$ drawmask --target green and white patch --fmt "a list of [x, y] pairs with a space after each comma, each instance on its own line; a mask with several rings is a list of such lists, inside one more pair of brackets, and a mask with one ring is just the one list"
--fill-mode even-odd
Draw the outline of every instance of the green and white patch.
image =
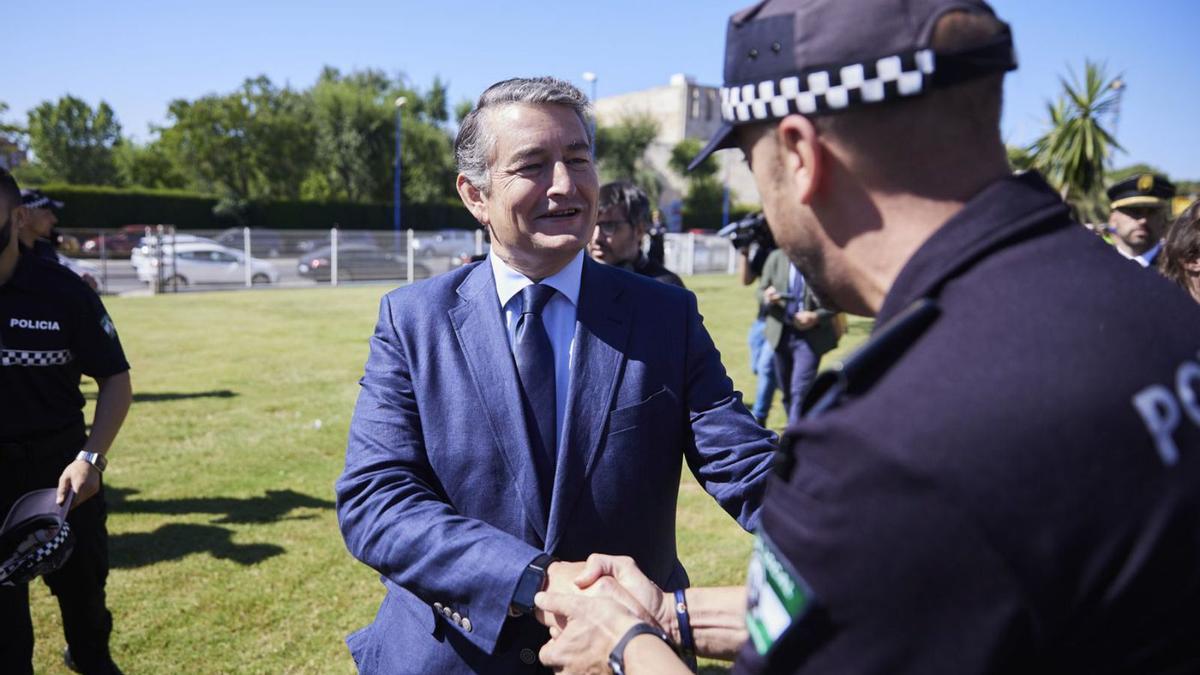
[[758, 653], [764, 656], [785, 631], [807, 613], [812, 605], [813, 595], [808, 585], [779, 552], [766, 533], [760, 530], [756, 537], [748, 573], [748, 597], [747, 626], [750, 637]]
[[106, 314], [101, 317], [100, 322], [101, 327], [108, 336], [113, 339], [117, 339], [117, 333], [114, 324], [108, 315]]

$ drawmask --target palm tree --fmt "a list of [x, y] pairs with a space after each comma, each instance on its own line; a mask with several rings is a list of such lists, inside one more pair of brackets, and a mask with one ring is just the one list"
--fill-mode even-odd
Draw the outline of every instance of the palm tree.
[[1047, 105], [1050, 124], [1049, 131], [1030, 146], [1029, 151], [1033, 156], [1033, 164], [1060, 192], [1064, 199], [1092, 208], [1114, 150], [1122, 149], [1112, 134], [1102, 124], [1103, 117], [1116, 114], [1120, 98], [1120, 77], [1108, 78], [1103, 66], [1088, 60], [1085, 64], [1082, 81], [1071, 71], [1069, 80], [1059, 78], [1064, 90], [1057, 100]]

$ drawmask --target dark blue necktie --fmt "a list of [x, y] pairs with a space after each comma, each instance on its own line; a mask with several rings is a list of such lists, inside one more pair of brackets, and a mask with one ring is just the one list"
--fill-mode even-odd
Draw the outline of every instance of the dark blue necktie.
[[557, 413], [555, 363], [552, 346], [540, 313], [556, 292], [553, 287], [541, 284], [531, 284], [520, 292], [520, 315], [516, 324], [514, 340], [514, 354], [521, 383], [527, 401], [530, 426], [533, 436], [531, 440], [535, 464], [543, 492], [543, 501], [548, 510], [553, 483], [557, 445], [556, 422]]
[[786, 309], [789, 320], [797, 313], [800, 312], [803, 306], [803, 298], [805, 282], [801, 273], [798, 269], [793, 272], [789, 271], [790, 276], [788, 292], [792, 297], [786, 304]]

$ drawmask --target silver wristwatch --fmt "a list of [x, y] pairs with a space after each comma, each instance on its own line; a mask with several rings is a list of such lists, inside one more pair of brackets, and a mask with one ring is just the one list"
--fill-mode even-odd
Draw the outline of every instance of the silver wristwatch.
[[103, 454], [99, 453], [84, 451], [80, 451], [76, 457], [76, 460], [83, 460], [94, 466], [97, 470], [103, 473], [107, 465], [107, 459]]

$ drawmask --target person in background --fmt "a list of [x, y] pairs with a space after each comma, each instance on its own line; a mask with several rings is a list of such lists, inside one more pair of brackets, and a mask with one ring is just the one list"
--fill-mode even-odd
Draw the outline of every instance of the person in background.
[[1200, 199], [1188, 206], [1174, 221], [1167, 230], [1159, 260], [1159, 269], [1167, 277], [1189, 293], [1196, 301], [1200, 303]]
[[650, 223], [650, 202], [645, 192], [631, 182], [619, 181], [603, 185], [599, 190], [597, 223], [588, 248], [593, 259], [603, 264], [615, 266], [680, 287], [684, 286], [680, 277], [641, 251]]
[[1120, 254], [1144, 267], [1153, 266], [1162, 246], [1162, 239], [1169, 217], [1169, 204], [1176, 191], [1174, 185], [1163, 176], [1148, 173], [1132, 176], [1111, 186], [1107, 191], [1111, 206], [1109, 226], [1115, 248]]

